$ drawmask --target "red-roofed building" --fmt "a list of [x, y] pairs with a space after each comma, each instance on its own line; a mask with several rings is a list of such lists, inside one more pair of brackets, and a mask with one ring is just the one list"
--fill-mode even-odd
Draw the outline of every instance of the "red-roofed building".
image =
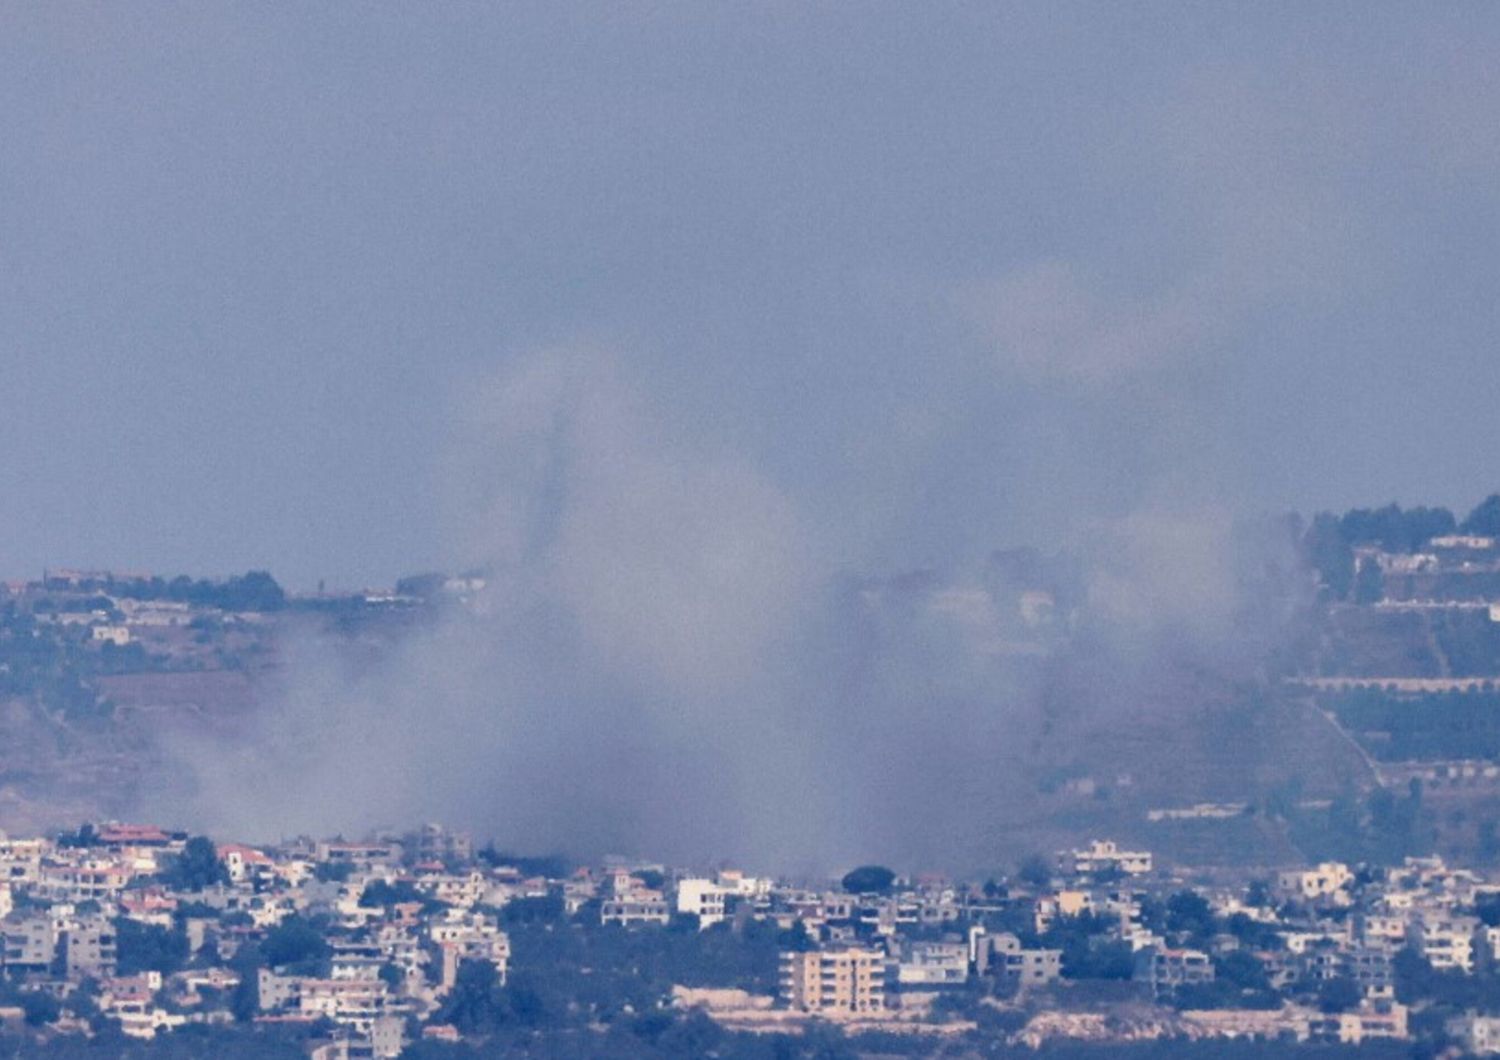
[[145, 846], [162, 847], [170, 845], [173, 841], [172, 837], [158, 827], [145, 825], [117, 824], [105, 825], [98, 835], [98, 840], [102, 845], [118, 847], [133, 846]]

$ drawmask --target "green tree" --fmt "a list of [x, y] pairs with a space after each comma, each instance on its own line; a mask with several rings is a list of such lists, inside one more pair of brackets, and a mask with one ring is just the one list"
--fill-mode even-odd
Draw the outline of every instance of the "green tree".
[[63, 1008], [76, 1017], [87, 1020], [94, 1020], [100, 1013], [98, 1001], [100, 992], [98, 983], [89, 977], [83, 980], [75, 990], [68, 995]]
[[1226, 923], [1226, 929], [1244, 946], [1252, 949], [1265, 950], [1281, 949], [1283, 942], [1282, 937], [1273, 926], [1254, 919], [1242, 912], [1235, 912]]
[[62, 1008], [59, 1000], [47, 992], [34, 991], [24, 994], [21, 1003], [26, 1024], [33, 1027], [39, 1027], [56, 1021], [61, 1014]]
[[240, 973], [241, 978], [231, 994], [229, 1008], [235, 1019], [240, 1022], [249, 1022], [260, 1012], [258, 970], [253, 967]]
[[1419, 507], [1404, 511], [1394, 503], [1376, 510], [1356, 509], [1346, 512], [1339, 522], [1339, 529], [1344, 540], [1350, 544], [1373, 543], [1390, 552], [1410, 553], [1421, 547], [1435, 535], [1451, 533], [1455, 525], [1454, 517], [1448, 509]]
[[219, 883], [229, 882], [227, 871], [219, 860], [216, 847], [207, 836], [195, 836], [188, 840], [182, 853], [172, 860], [163, 874], [164, 881], [176, 890], [189, 891], [199, 891]]
[[361, 907], [370, 908], [388, 907], [395, 904], [410, 902], [425, 903], [428, 899], [409, 881], [403, 880], [392, 884], [380, 878], [368, 883], [362, 892], [358, 903]]
[[816, 948], [817, 943], [815, 938], [809, 933], [804, 921], [798, 918], [787, 931], [778, 932], [777, 943], [780, 949], [796, 952], [806, 952]]
[[1487, 536], [1500, 536], [1500, 494], [1492, 494], [1474, 508], [1461, 524], [1461, 529], [1468, 534]]
[[1233, 950], [1214, 960], [1216, 978], [1242, 990], [1251, 991], [1262, 991], [1271, 989], [1264, 965], [1250, 953], [1243, 950]]
[[321, 882], [337, 882], [341, 883], [347, 881], [352, 872], [354, 867], [352, 863], [341, 861], [337, 862], [320, 862], [314, 866], [314, 877]]
[[115, 920], [119, 975], [131, 975], [150, 970], [169, 975], [181, 969], [187, 961], [190, 951], [189, 940], [184, 932], [146, 924], [124, 917]]
[[460, 964], [454, 984], [437, 1018], [437, 1022], [450, 1023], [465, 1035], [493, 1032], [507, 1021], [510, 1013], [506, 997], [493, 964], [487, 961], [466, 961]]
[[1357, 1006], [1363, 994], [1357, 983], [1345, 976], [1323, 981], [1318, 988], [1318, 1006], [1323, 1013], [1334, 1013], [1346, 1011]]
[[267, 571], [252, 571], [240, 577], [230, 579], [223, 589], [220, 605], [227, 610], [266, 611], [276, 611], [284, 607], [286, 600], [284, 591]]
[[1168, 898], [1166, 909], [1166, 925], [1169, 931], [1186, 935], [1197, 941], [1205, 940], [1215, 932], [1215, 920], [1208, 902], [1203, 896], [1191, 891], [1179, 891]]
[[[1126, 980], [1132, 978], [1135, 963], [1133, 951], [1128, 943], [1070, 935], [1064, 944], [1062, 957], [1063, 973], [1069, 979]], [[1053, 943], [1044, 938], [1044, 944], [1050, 947]]]
[[1352, 549], [1341, 530], [1338, 518], [1330, 513], [1320, 513], [1313, 520], [1303, 538], [1303, 552], [1309, 565], [1318, 573], [1320, 582], [1334, 599], [1346, 599], [1354, 580], [1354, 563]]
[[1384, 585], [1383, 574], [1377, 562], [1371, 558], [1366, 558], [1359, 561], [1355, 581], [1355, 602], [1362, 605], [1371, 605], [1379, 602], [1384, 596]]
[[96, 830], [93, 824], [85, 822], [73, 833], [62, 833], [58, 838], [58, 846], [73, 848], [84, 848], [91, 847], [97, 844], [98, 838]]
[[1036, 889], [1044, 888], [1050, 885], [1053, 875], [1052, 868], [1044, 857], [1038, 855], [1033, 855], [1026, 858], [1020, 865], [1018, 869], [1018, 879]]
[[889, 894], [895, 879], [895, 874], [891, 869], [877, 865], [865, 865], [854, 869], [844, 875], [840, 883], [846, 892], [854, 894]]
[[273, 967], [292, 965], [314, 965], [327, 957], [330, 951], [322, 933], [316, 925], [300, 916], [294, 915], [281, 921], [267, 936], [263, 945], [263, 955], [267, 964]]
[[561, 895], [549, 894], [545, 896], [522, 897], [508, 902], [502, 909], [501, 918], [508, 925], [527, 923], [557, 923], [564, 919], [566, 908]]

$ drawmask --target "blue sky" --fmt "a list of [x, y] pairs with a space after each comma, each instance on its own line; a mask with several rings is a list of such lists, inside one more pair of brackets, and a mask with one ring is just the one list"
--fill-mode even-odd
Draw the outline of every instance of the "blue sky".
[[[576, 518], [609, 531], [621, 496], [663, 496], [678, 514], [708, 504], [805, 540], [793, 570], [940, 563], [1147, 512], [1333, 507], [1396, 500], [1467, 506], [1500, 487], [1495, 307], [1500, 304], [1500, 12], [1491, 5], [682, 4], [182, 5], [11, 5], [0, 21], [0, 571], [14, 577], [56, 563], [219, 573], [268, 566], [292, 585], [386, 583], [413, 569], [495, 558], [494, 527], [558, 489], [592, 497]], [[530, 470], [548, 432], [512, 422], [556, 401], [613, 425], [589, 432], [559, 484]]]

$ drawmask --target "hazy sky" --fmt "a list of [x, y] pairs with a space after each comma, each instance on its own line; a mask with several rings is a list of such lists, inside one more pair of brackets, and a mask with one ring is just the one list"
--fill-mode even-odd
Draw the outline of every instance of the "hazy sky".
[[[217, 574], [265, 565], [293, 585], [374, 583], [469, 555], [484, 459], [535, 437], [506, 423], [478, 445], [474, 395], [529, 364], [604, 365], [653, 449], [635, 463], [670, 475], [676, 453], [756, 476], [835, 563], [906, 565], [1040, 537], [1086, 517], [1174, 507], [1309, 508], [1398, 500], [1467, 506], [1500, 486], [1496, 315], [1500, 289], [1500, 8], [1487, 4], [567, 4], [7, 5], [0, 7], [0, 575], [71, 563]], [[676, 491], [714, 498], [717, 471]], [[605, 523], [621, 500], [603, 490]]]

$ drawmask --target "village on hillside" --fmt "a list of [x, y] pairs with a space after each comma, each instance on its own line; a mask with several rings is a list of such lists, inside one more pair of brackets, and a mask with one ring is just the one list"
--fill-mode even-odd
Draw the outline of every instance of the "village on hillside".
[[702, 874], [619, 858], [594, 866], [507, 855], [433, 824], [409, 833], [250, 846], [131, 824], [107, 823], [53, 836], [0, 841], [4, 1034], [34, 1041], [167, 1039], [318, 1058], [393, 1057], [461, 1047], [519, 1049], [558, 1036], [581, 1050], [660, 1047], [672, 1056], [672, 1030], [734, 1056], [733, 1043], [815, 1040], [902, 1042], [912, 1052], [961, 1047], [1214, 1039], [1295, 1043], [1457, 1043], [1473, 1053], [1500, 1052], [1500, 1017], [1477, 1013], [1500, 994], [1500, 876], [1417, 857], [1389, 869], [1329, 862], [1244, 880], [1158, 863], [1151, 853], [1101, 841], [1023, 864], [1005, 878], [966, 882], [863, 865], [832, 881], [776, 879], [722, 867]]

